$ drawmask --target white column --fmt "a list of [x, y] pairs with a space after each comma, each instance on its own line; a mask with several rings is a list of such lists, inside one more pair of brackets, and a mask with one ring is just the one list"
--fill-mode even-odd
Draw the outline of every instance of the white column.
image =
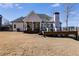
[[24, 28], [25, 26], [23, 21], [23, 23], [23, 30], [24, 32]]
[[57, 31], [56, 24], [57, 23], [53, 23], [53, 27], [55, 31]]
[[24, 28], [23, 26], [24, 30], [28, 31], [27, 30], [27, 24], [28, 23], [24, 22]]
[[27, 23], [25, 23], [25, 29], [27, 32]]
[[40, 30], [41, 32], [41, 27], [42, 23], [40, 21]]
[[32, 21], [32, 31], [34, 31], [34, 23]]

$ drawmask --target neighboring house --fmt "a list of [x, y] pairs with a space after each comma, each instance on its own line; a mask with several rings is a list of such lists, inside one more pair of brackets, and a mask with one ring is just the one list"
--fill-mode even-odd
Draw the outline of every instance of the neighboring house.
[[0, 15], [0, 29], [1, 31], [2, 23], [2, 15]]
[[54, 18], [44, 14], [38, 14], [32, 11], [28, 16], [22, 17], [21, 17], [17, 19], [12, 22], [13, 24], [13, 31], [32, 31], [36, 32], [43, 31], [59, 31], [61, 26], [61, 24], [59, 18], [59, 14], [57, 11], [54, 15]]
[[12, 25], [10, 24], [5, 24], [7, 25], [2, 25], [1, 30], [2, 31], [12, 31]]

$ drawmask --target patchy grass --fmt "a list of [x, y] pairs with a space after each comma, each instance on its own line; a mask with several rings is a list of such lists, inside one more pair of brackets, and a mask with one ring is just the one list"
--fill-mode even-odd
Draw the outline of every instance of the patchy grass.
[[7, 55], [11, 56], [9, 55], [13, 56], [17, 55], [18, 57], [18, 55], [22, 56], [26, 55], [27, 56], [31, 56], [29, 55], [34, 56], [39, 56], [42, 55], [40, 56], [46, 55], [44, 56], [49, 55], [49, 56], [54, 55], [79, 55], [79, 41], [77, 41], [71, 38], [58, 38], [48, 37], [44, 38], [44, 37], [37, 34], [25, 34], [21, 32], [0, 32], [0, 55]]

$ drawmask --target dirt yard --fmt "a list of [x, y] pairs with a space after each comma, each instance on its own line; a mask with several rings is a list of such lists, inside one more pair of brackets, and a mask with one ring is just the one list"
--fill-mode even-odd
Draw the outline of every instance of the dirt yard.
[[64, 56], [67, 55], [65, 56], [72, 55], [79, 55], [79, 41], [77, 41], [71, 38], [58, 38], [48, 37], [44, 38], [43, 36], [36, 34], [27, 34], [20, 32], [0, 32], [0, 55], [4, 55], [3, 56], [7, 55], [8, 57], [8, 55], [11, 56], [16, 56], [14, 55], [21, 56], [30, 56], [28, 55], [33, 56], [42, 56], [46, 55], [44, 56], [50, 55], [48, 56], [55, 55], [59, 55], [57, 56], [64, 55]]

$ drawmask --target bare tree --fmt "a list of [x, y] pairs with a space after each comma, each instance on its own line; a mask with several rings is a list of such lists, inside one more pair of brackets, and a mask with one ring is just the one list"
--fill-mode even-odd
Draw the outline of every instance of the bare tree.
[[2, 21], [3, 25], [8, 25], [9, 24], [9, 20], [8, 20], [5, 18], [4, 17]]
[[66, 30], [67, 30], [69, 23], [70, 22], [68, 22], [71, 15], [72, 15], [71, 11], [72, 13], [74, 11], [73, 6], [74, 8], [74, 4], [70, 3], [65, 3], [64, 5], [64, 9], [66, 20]]

